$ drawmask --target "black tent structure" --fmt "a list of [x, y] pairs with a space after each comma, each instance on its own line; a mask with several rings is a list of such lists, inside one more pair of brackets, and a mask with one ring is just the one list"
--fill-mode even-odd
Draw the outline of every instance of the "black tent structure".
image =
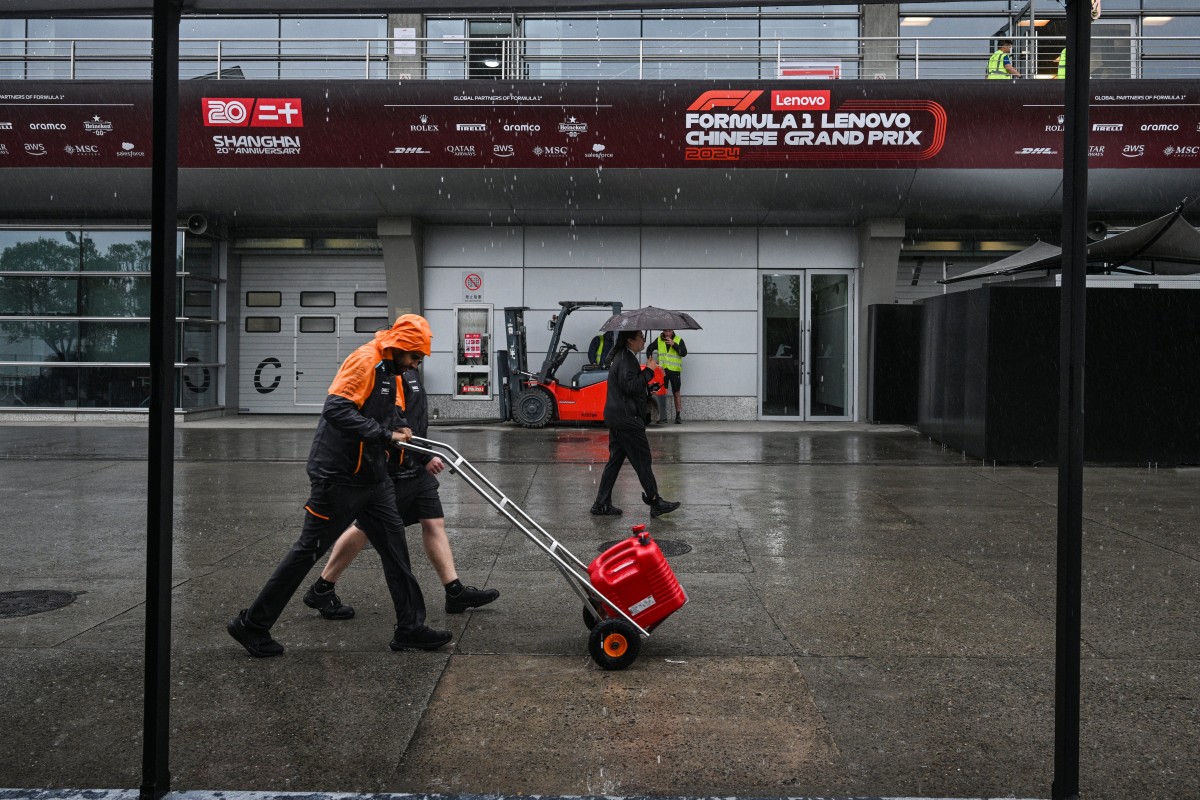
[[[510, 0], [425, 0], [64, 0], [0, 0], [0, 16], [137, 14], [151, 16], [153, 37], [153, 106], [151, 192], [150, 364], [151, 384], [148, 449], [146, 625], [142, 800], [157, 800], [170, 791], [169, 757], [169, 700], [174, 429], [175, 261], [177, 200], [179, 28], [182, 14], [249, 15], [267, 13], [418, 13], [464, 11], [499, 13], [666, 8], [711, 8], [712, 0]], [[1051, 790], [1053, 800], [1069, 800], [1079, 795], [1080, 667], [1082, 549], [1083, 405], [1089, 105], [1089, 74], [1075, 65], [1091, 63], [1091, 18], [1099, 12], [1100, 0], [1064, 0], [1069, 58], [1064, 89], [1064, 129], [1060, 331], [1055, 714], [1054, 775]], [[784, 0], [776, 5], [819, 5], [825, 0]], [[883, 4], [888, 0], [858, 0], [861, 5]]]
[[[1184, 202], [1172, 212], [1144, 224], [1087, 246], [1086, 262], [1093, 267], [1092, 271], [1129, 271], [1135, 274], [1176, 275], [1190, 275], [1200, 273], [1200, 232], [1181, 217], [1188, 204]], [[1028, 248], [998, 261], [938, 282], [946, 284], [991, 277], [1010, 276], [1037, 271], [1052, 271], [1062, 269], [1062, 248], [1040, 241]]]

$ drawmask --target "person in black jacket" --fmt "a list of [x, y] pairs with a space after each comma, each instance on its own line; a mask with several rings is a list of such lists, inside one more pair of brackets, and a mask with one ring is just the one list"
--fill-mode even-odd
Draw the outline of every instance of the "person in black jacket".
[[[436, 476], [447, 468], [441, 457], [402, 450], [395, 465], [389, 471], [394, 484], [397, 509], [406, 525], [421, 522], [424, 549], [444, 587], [446, 613], [459, 613], [491, 603], [500, 595], [496, 589], [480, 589], [462, 584], [457, 573], [448, 536]], [[354, 617], [354, 608], [342, 603], [334, 590], [336, 582], [368, 542], [367, 521], [361, 521], [350, 527], [339, 537], [320, 576], [303, 597], [305, 604], [317, 610], [326, 620], [343, 620]], [[414, 368], [403, 373], [400, 383], [403, 389], [397, 397], [416, 437], [426, 438], [428, 427], [428, 404], [418, 370]]]
[[659, 494], [656, 480], [652, 470], [651, 454], [646, 433], [646, 414], [649, 392], [658, 388], [653, 382], [656, 363], [652, 357], [648, 362], [646, 370], [642, 370], [637, 358], [645, 344], [645, 333], [641, 331], [621, 331], [617, 338], [608, 378], [604, 420], [609, 430], [609, 459], [603, 471], [596, 499], [589, 512], [598, 516], [618, 516], [623, 510], [612, 505], [612, 491], [623, 463], [628, 458], [638, 476], [643, 489], [642, 499], [650, 508], [650, 516], [656, 517], [677, 509], [681, 503], [664, 500]]
[[394, 442], [411, 440], [412, 432], [396, 405], [397, 372], [416, 365], [430, 352], [429, 329], [403, 317], [390, 329], [377, 333], [374, 340], [358, 348], [344, 361], [330, 386], [306, 464], [311, 486], [302, 533], [251, 605], [228, 623], [227, 630], [253, 657], [281, 656], [285, 648], [271, 637], [270, 630], [309, 571], [354, 519], [369, 520], [369, 536], [380, 557], [397, 618], [392, 650], [435, 649], [450, 641], [452, 634], [425, 626], [425, 607], [420, 588], [411, 571], [402, 520], [396, 509], [393, 484], [386, 473]]

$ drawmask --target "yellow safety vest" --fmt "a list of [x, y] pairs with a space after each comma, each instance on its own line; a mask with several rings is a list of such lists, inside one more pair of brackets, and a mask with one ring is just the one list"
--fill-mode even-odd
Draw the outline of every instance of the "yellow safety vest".
[[[660, 335], [656, 340], [657, 352], [657, 360], [661, 368], [666, 371], [681, 373], [682, 367], [682, 360], [674, 346], [668, 346]], [[676, 336], [675, 343], [682, 343], [682, 339]]]
[[1064, 80], [1066, 76], [1067, 52], [1065, 48], [1060, 53], [1056, 79]]
[[1002, 49], [998, 49], [991, 57], [989, 61], [986, 75], [987, 79], [998, 79], [1011, 80], [1013, 76], [1005, 69], [1004, 63], [1004, 59], [1009, 56]]

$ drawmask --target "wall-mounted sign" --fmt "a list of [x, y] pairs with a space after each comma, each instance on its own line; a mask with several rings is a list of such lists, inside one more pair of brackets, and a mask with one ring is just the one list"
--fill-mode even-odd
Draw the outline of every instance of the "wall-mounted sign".
[[482, 302], [484, 297], [484, 274], [482, 270], [462, 271], [463, 302], [471, 303]]

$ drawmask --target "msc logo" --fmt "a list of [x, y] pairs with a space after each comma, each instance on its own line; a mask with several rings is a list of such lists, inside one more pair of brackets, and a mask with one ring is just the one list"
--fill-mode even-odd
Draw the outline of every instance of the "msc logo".
[[708, 161], [735, 161], [740, 160], [741, 147], [688, 147], [685, 151], [685, 160]]
[[1014, 152], [1017, 155], [1056, 155], [1057, 151], [1051, 148], [1041, 147], [1026, 147]]
[[202, 98], [202, 107], [204, 114], [204, 126], [269, 127], [303, 127], [301, 98]]
[[737, 90], [711, 90], [703, 93], [688, 107], [687, 111], [707, 111], [717, 108], [727, 108], [737, 111], [742, 111], [748, 108], [763, 94], [762, 90], [741, 91]]

